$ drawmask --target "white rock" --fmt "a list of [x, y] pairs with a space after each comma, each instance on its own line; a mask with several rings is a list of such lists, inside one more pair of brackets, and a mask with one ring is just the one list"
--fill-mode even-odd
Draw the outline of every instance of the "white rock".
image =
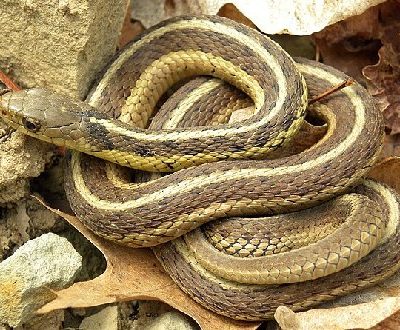
[[141, 21], [144, 26], [148, 27], [157, 23], [169, 17], [185, 14], [209, 14], [213, 15], [217, 14], [221, 7], [228, 3], [232, 4], [243, 14], [248, 18], [263, 32], [269, 34], [282, 34], [307, 35], [321, 30], [325, 27], [352, 16], [361, 14], [370, 7], [378, 4], [384, 2], [384, 0], [356, 0], [352, 1], [344, 0], [301, 0], [293, 1], [271, 0], [254, 0], [250, 1], [246, 0], [195, 0], [191, 1], [183, 0], [176, 0], [172, 1], [164, 0], [156, 0], [152, 1], [144, 0], [133, 0], [132, 5], [132, 11], [135, 18]]
[[82, 265], [82, 257], [76, 252], [71, 243], [66, 239], [55, 234], [49, 233], [29, 241], [18, 249], [11, 257], [0, 263], [0, 320], [14, 327], [22, 323], [30, 318], [35, 310], [55, 297], [53, 290], [61, 289], [71, 284]]

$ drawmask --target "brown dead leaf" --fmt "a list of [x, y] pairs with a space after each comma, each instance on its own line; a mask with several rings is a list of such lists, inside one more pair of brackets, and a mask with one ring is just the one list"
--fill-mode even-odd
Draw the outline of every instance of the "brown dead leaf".
[[351, 17], [345, 20], [332, 25], [319, 32], [313, 34], [313, 38], [322, 57], [324, 63], [335, 67], [353, 77], [361, 83], [364, 79], [361, 71], [366, 65], [375, 64], [378, 59], [377, 53], [381, 45], [375, 36], [378, 24], [377, 19], [376, 6], [369, 9], [360, 15]]
[[385, 138], [383, 149], [381, 153], [381, 159], [385, 159], [391, 157], [399, 157], [400, 155], [400, 135], [386, 135]]
[[282, 330], [296, 330], [319, 329], [329, 330], [346, 329], [356, 329], [354, 328], [368, 329], [377, 325], [381, 320], [391, 318], [400, 308], [400, 297], [395, 298], [386, 298], [367, 303], [346, 306], [326, 309], [314, 309], [304, 312], [295, 313], [289, 308], [282, 306], [278, 307], [275, 316]]
[[139, 21], [132, 19], [132, 11], [131, 4], [129, 1], [128, 5], [122, 28], [120, 32], [120, 34], [118, 42], [118, 48], [120, 49], [122, 48], [128, 43], [136, 36], [145, 30], [143, 26]]
[[217, 14], [217, 15], [222, 17], [226, 17], [235, 21], [243, 24], [248, 26], [252, 28], [257, 28], [255, 24], [238, 9], [234, 4], [230, 3], [225, 3], [219, 10]]
[[400, 329], [400, 310], [376, 325], [370, 328], [372, 330], [377, 330]]
[[397, 11], [397, 20], [388, 26], [383, 27], [381, 41], [383, 45], [379, 51], [379, 59], [378, 64], [366, 66], [363, 70], [364, 76], [371, 81], [369, 89], [372, 95], [376, 98], [384, 113], [386, 121], [386, 125], [390, 130], [391, 134], [395, 134], [400, 133], [400, 87], [399, 83], [400, 79], [400, 8], [400, 2], [398, 2], [398, 7], [393, 10]]
[[389, 0], [377, 6], [372, 7], [362, 14], [352, 17], [328, 27], [322, 31], [313, 35], [324, 62], [337, 68], [356, 78], [359, 82], [367, 84], [369, 91], [375, 98], [380, 108], [384, 113], [387, 127], [391, 134], [400, 133], [400, 88], [398, 83], [400, 76], [400, 0]]
[[368, 175], [370, 177], [378, 181], [386, 184], [394, 189], [400, 194], [400, 157], [392, 157], [386, 159], [382, 161], [372, 168]]
[[150, 249], [134, 249], [118, 245], [100, 238], [91, 232], [75, 217], [49, 207], [39, 200], [45, 206], [65, 219], [79, 231], [103, 253], [107, 262], [107, 267], [105, 272], [93, 280], [76, 283], [66, 289], [56, 292], [57, 296], [54, 300], [43, 306], [37, 313], [47, 313], [55, 310], [67, 308], [80, 308], [131, 300], [160, 300], [190, 316], [199, 324], [202, 329], [256, 329], [260, 323], [239, 321], [233, 320], [216, 314], [204, 308], [184, 293], [179, 288], [165, 272]]

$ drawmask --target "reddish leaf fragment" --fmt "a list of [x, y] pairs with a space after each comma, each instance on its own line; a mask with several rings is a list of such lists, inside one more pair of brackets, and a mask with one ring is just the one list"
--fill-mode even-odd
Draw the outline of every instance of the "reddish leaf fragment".
[[10, 89], [14, 91], [18, 91], [22, 89], [8, 77], [5, 73], [0, 70], [0, 82], [2, 82], [6, 87], [6, 88]]

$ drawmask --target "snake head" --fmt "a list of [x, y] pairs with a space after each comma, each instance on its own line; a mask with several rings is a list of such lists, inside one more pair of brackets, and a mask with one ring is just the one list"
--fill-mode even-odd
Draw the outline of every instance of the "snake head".
[[67, 96], [59, 95], [43, 89], [28, 89], [22, 91], [6, 93], [0, 97], [0, 117], [5, 123], [23, 133], [39, 139], [48, 142], [61, 146], [65, 146], [65, 137], [76, 131], [82, 120], [82, 113], [85, 107], [90, 107], [86, 103], [75, 100]]

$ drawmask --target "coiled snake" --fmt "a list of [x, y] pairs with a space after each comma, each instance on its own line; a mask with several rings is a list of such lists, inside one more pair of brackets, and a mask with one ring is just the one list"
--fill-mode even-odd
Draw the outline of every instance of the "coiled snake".
[[[4, 94], [0, 101], [1, 116], [6, 122], [31, 136], [72, 149], [66, 172], [66, 191], [74, 211], [83, 223], [102, 237], [134, 247], [152, 246], [159, 260], [184, 291], [211, 310], [236, 319], [269, 319], [276, 307], [284, 303], [297, 310], [376, 282], [397, 270], [398, 258], [395, 247], [399, 240], [397, 196], [389, 189], [373, 181], [364, 181], [358, 188], [353, 188], [374, 162], [381, 148], [383, 133], [382, 118], [364, 89], [356, 84], [324, 99], [308, 109], [327, 122], [328, 130], [320, 142], [301, 153], [278, 159], [265, 159], [270, 152], [288, 143], [302, 125], [307, 104], [307, 90], [314, 95], [346, 79], [345, 75], [329, 67], [301, 59], [297, 64], [277, 45], [257, 32], [221, 17], [176, 17], [150, 29], [119, 53], [106, 69], [88, 97], [88, 104], [39, 89]], [[149, 129], [145, 129], [161, 96], [176, 83], [196, 75], [213, 76], [229, 82], [247, 94], [254, 104], [254, 116], [239, 123], [226, 123], [233, 110], [250, 105], [248, 98], [220, 81], [203, 78], [192, 81], [177, 90], [162, 107]], [[129, 183], [132, 173], [98, 158], [139, 170], [174, 173], [143, 183]], [[215, 221], [199, 229], [194, 229], [209, 221], [234, 216], [252, 216]], [[345, 192], [350, 193], [316, 206]]]

